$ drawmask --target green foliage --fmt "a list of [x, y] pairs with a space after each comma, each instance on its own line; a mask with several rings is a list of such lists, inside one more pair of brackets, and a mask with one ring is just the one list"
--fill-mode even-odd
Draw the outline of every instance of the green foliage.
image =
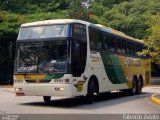
[[138, 54], [143, 55], [149, 55], [151, 58], [152, 62], [154, 62], [160, 65], [160, 14], [158, 15], [151, 16], [151, 17], [147, 22], [150, 27], [148, 31], [150, 32], [150, 35], [145, 38], [145, 43], [147, 47], [147, 49], [145, 49], [140, 53]]
[[70, 4], [69, 5], [68, 14], [69, 12], [69, 17], [75, 19], [76, 19], [87, 20], [85, 21], [89, 20], [89, 12], [86, 6], [83, 6], [82, 3], [84, 0], [70, 0], [69, 2]]
[[157, 14], [159, 11], [160, 13], [160, 7], [157, 6], [160, 6], [160, 1], [158, 0], [135, 0], [133, 1], [127, 2], [123, 2], [117, 5], [116, 4], [109, 10], [104, 13], [104, 16], [108, 25], [109, 26], [116, 29], [121, 31], [127, 34], [136, 38], [142, 39], [146, 36], [148, 35], [148, 31], [147, 33], [146, 31], [149, 27], [146, 23], [147, 20], [150, 15]]
[[67, 9], [69, 4], [68, 0], [60, 0], [62, 1], [56, 0], [0, 0], [0, 9], [2, 10], [18, 13], [22, 14], [26, 13], [24, 14], [32, 13], [32, 14], [36, 12], [55, 12], [59, 10], [65, 10]]
[[102, 14], [106, 13], [104, 12], [110, 9], [108, 8], [103, 6], [101, 3], [93, 2], [90, 8], [91, 10], [91, 15], [102, 16], [104, 15]]
[[94, 0], [94, 2], [95, 2], [109, 8], [112, 8], [113, 6], [113, 5], [121, 3], [125, 1], [133, 1], [131, 0]]

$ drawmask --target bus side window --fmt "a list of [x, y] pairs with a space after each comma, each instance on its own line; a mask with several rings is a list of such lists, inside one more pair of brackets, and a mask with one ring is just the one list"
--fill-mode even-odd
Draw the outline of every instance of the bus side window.
[[89, 34], [90, 44], [90, 48], [93, 49], [98, 49], [98, 50], [102, 49], [102, 44], [103, 34], [98, 31], [93, 29], [94, 28], [89, 28]]
[[120, 53], [125, 53], [126, 49], [126, 40], [120, 39], [118, 37], [117, 42], [117, 52]]
[[102, 48], [102, 44], [103, 43], [99, 42], [97, 44], [97, 49], [101, 49]]
[[95, 31], [91, 28], [89, 28], [89, 34], [90, 46], [91, 50], [92, 49], [96, 48], [96, 41], [94, 40], [95, 36]]
[[75, 40], [82, 41], [86, 41], [87, 37], [86, 36], [86, 30], [85, 26], [78, 24], [74, 24], [73, 35], [73, 39]]
[[115, 52], [116, 51], [117, 41], [115, 37], [111, 36], [111, 47], [110, 51]]
[[135, 55], [135, 47], [136, 47], [134, 42], [132, 42], [128, 41], [127, 44], [127, 54], [134, 55]]
[[141, 44], [137, 44], [136, 47], [136, 52], [138, 52], [142, 51], [143, 47], [143, 45]]
[[106, 34], [104, 36], [104, 41], [103, 48], [108, 51], [111, 49], [111, 36], [110, 36]]

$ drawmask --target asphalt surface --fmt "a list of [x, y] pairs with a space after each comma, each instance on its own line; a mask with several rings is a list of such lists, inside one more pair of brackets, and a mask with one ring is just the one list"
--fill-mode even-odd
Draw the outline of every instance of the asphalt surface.
[[[140, 95], [133, 96], [129, 96], [124, 93], [120, 92], [114, 92], [111, 94], [106, 94], [95, 96], [95, 101], [94, 103], [90, 105], [86, 104], [83, 97], [77, 98], [66, 98], [52, 97], [52, 101], [49, 103], [44, 103], [42, 97], [32, 96], [16, 97], [14, 93], [13, 88], [8, 88], [0, 87], [0, 115], [8, 114], [11, 115], [18, 115], [18, 117], [22, 116], [23, 119], [28, 120], [32, 119], [35, 120], [37, 119], [40, 120], [55, 118], [57, 119], [55, 120], [70, 120], [74, 118], [78, 120], [90, 119], [95, 120], [99, 119], [100, 120], [105, 120], [110, 119], [114, 120], [119, 119], [124, 119], [128, 118], [124, 115], [141, 114], [143, 115], [143, 118], [145, 114], [158, 115], [160, 115], [160, 109], [160, 105], [155, 104], [150, 98], [153, 94], [159, 94], [160, 92], [160, 86], [155, 86], [153, 87], [149, 87], [143, 88], [143, 93]], [[160, 120], [160, 116], [157, 117], [158, 118], [159, 117]], [[1, 116], [0, 119], [1, 120]]]

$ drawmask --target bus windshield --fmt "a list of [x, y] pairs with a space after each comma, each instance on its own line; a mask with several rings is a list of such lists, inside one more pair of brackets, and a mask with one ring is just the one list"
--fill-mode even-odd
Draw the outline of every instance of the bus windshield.
[[69, 60], [69, 56], [67, 50], [67, 41], [61, 40], [61, 41], [43, 42], [39, 42], [19, 43], [17, 46], [17, 55], [16, 72], [19, 73], [46, 73], [50, 74], [59, 73], [65, 73], [67, 69], [67, 64]]
[[23, 27], [21, 28], [19, 33], [18, 40], [23, 40], [38, 39], [50, 38], [65, 37], [69, 37], [69, 24], [64, 24], [59, 25], [55, 25], [41, 26], [25, 27]]

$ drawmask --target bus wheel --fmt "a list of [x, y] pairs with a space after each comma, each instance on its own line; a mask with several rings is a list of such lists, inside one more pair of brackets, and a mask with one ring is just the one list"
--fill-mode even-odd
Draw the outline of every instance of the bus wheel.
[[92, 104], [94, 101], [94, 81], [92, 79], [90, 82], [89, 80], [88, 88], [88, 92], [86, 98], [86, 100], [88, 104]]
[[137, 94], [141, 94], [143, 85], [143, 83], [141, 79], [139, 79], [138, 84], [138, 89]]
[[138, 91], [138, 86], [137, 81], [134, 77], [132, 81], [132, 86], [131, 93], [132, 95], [136, 95]]
[[43, 96], [44, 103], [45, 102], [50, 102], [51, 98], [51, 96]]

